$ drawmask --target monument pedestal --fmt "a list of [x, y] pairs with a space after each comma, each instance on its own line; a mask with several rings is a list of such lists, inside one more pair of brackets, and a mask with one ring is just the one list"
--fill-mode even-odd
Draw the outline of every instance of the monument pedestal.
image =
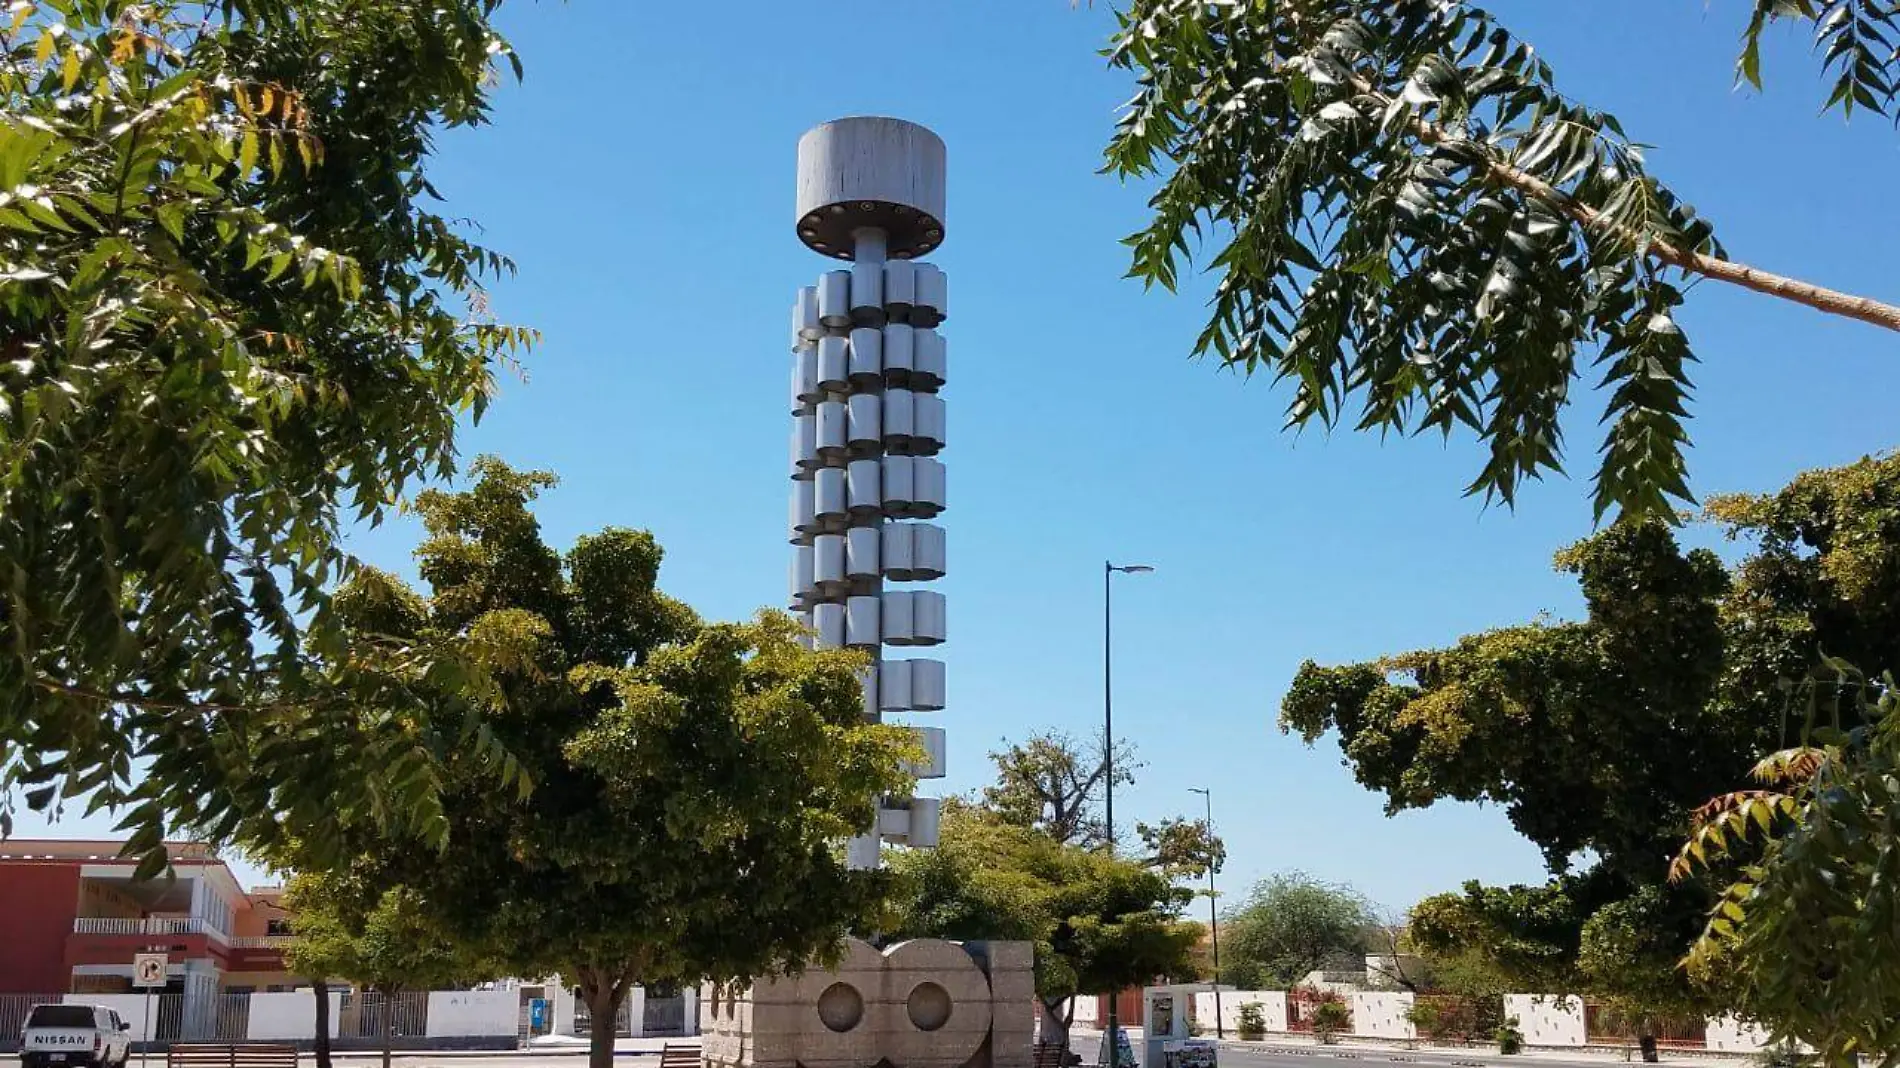
[[703, 1063], [709, 1068], [980, 1068], [1031, 1068], [1035, 1000], [1032, 944], [1025, 942], [954, 942], [926, 939], [897, 944], [881, 952], [860, 940], [848, 940], [843, 960], [833, 969], [812, 968], [799, 976], [764, 981], [737, 992], [707, 986], [700, 999]]

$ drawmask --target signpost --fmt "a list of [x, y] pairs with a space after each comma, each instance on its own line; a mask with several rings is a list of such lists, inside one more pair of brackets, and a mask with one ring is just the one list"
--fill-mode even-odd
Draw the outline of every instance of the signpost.
[[145, 1066], [151, 1038], [155, 1033], [152, 1017], [152, 993], [155, 988], [163, 988], [166, 984], [166, 974], [168, 963], [168, 955], [164, 953], [136, 953], [133, 966], [135, 987], [144, 989], [146, 993], [144, 1019], [141, 1025], [145, 1040], [141, 1045], [141, 1068]]

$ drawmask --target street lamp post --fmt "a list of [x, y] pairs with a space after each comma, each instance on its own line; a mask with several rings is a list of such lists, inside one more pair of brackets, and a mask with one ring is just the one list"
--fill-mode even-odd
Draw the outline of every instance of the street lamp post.
[[[1115, 777], [1112, 704], [1112, 580], [1115, 573], [1131, 574], [1152, 572], [1154, 568], [1148, 565], [1117, 565], [1105, 560], [1104, 569], [1104, 715], [1105, 829], [1109, 854], [1114, 856], [1116, 841], [1113, 801]], [[1113, 991], [1109, 997], [1102, 1063], [1119, 1068], [1119, 1017], [1118, 1006], [1120, 991]]]
[[[1219, 970], [1219, 952], [1217, 906], [1214, 877], [1214, 856], [1210, 851], [1206, 873], [1210, 906], [1210, 933], [1212, 945], [1213, 976], [1217, 1039], [1224, 1039], [1224, 1021], [1221, 1002], [1221, 978]], [[1206, 802], [1206, 829], [1209, 842], [1213, 841], [1213, 820], [1210, 788], [1190, 788], [1190, 792], [1202, 795]]]

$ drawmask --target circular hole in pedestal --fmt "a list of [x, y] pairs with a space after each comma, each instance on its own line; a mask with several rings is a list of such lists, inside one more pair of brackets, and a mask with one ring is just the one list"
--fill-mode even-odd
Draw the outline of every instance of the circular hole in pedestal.
[[950, 1019], [953, 1009], [952, 999], [945, 988], [933, 982], [924, 982], [914, 988], [907, 999], [906, 1010], [911, 1023], [921, 1031], [932, 1032], [942, 1028]]
[[848, 983], [839, 982], [833, 984], [820, 994], [817, 1005], [818, 1013], [825, 1026], [833, 1032], [842, 1033], [852, 1030], [863, 1019], [864, 1005], [860, 993]]

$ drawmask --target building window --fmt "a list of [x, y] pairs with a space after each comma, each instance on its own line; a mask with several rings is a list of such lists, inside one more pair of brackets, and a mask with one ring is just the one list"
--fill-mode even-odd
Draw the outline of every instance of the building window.
[[287, 918], [270, 918], [266, 924], [266, 934], [273, 936], [287, 936], [293, 933], [291, 929], [290, 922]]

